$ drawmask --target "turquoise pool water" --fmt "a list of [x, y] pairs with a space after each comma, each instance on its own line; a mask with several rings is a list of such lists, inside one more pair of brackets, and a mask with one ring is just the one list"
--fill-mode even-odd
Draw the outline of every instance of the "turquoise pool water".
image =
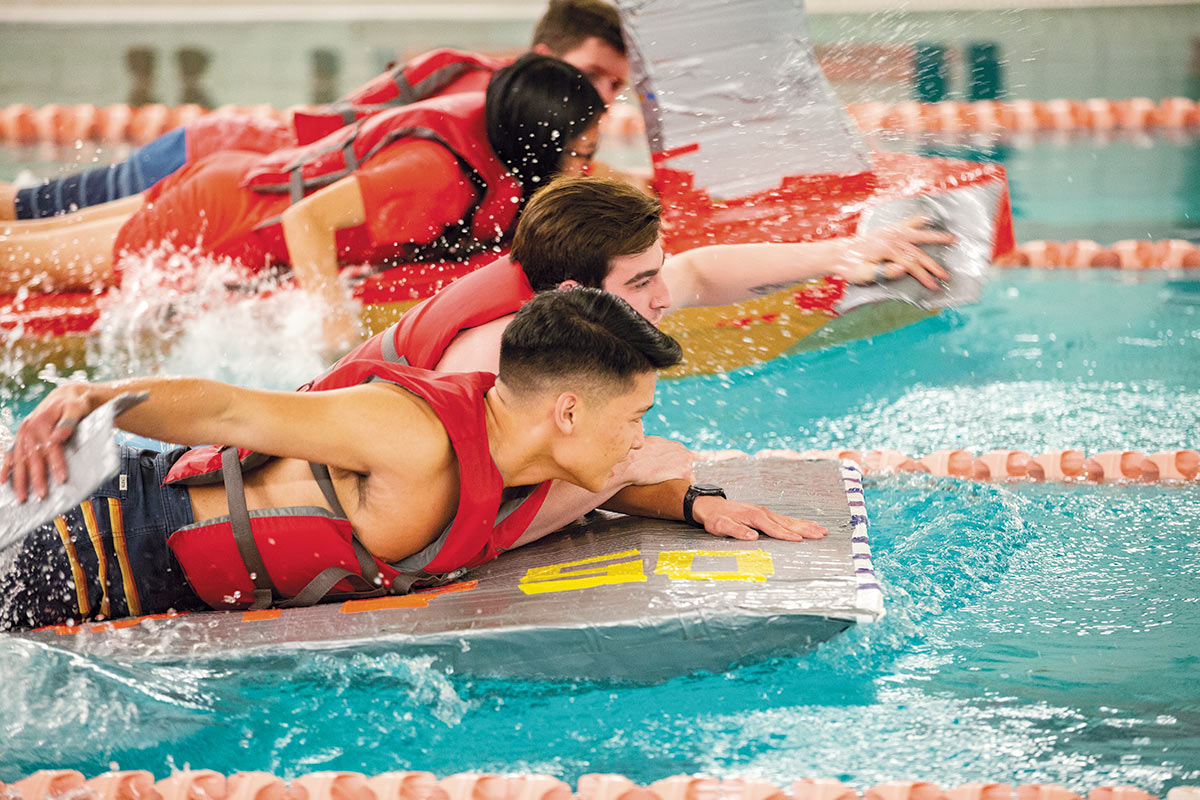
[[[1200, 487], [975, 484], [910, 475], [867, 480], [873, 547], [889, 613], [881, 622], [856, 628], [808, 654], [645, 686], [488, 680], [450, 674], [384, 646], [237, 658], [193, 653], [153, 666], [71, 655], [0, 637], [0, 781], [55, 764], [95, 774], [114, 764], [163, 774], [187, 764], [225, 771], [261, 769], [289, 776], [320, 769], [541, 771], [572, 781], [587, 772], [621, 772], [642, 783], [682, 772], [760, 775], [784, 784], [797, 777], [829, 774], [863, 787], [889, 778], [918, 777], [950, 785], [972, 780], [1051, 781], [1077, 788], [1124, 782], [1156, 793], [1200, 779], [1200, 535]], [[1200, 444], [1200, 282], [1096, 271], [1085, 277], [1020, 271], [992, 282], [982, 303], [867, 341], [787, 358], [724, 376], [665, 383], [650, 427], [700, 448], [847, 446], [894, 447], [921, 454], [941, 447], [1157, 448]]]
[[[572, 781], [587, 772], [621, 772], [642, 783], [682, 772], [760, 775], [785, 784], [796, 777], [830, 774], [862, 787], [887, 779], [916, 776], [949, 786], [970, 780], [1051, 781], [1077, 788], [1125, 782], [1156, 793], [1200, 779], [1200, 487], [969, 484], [911, 475], [867, 480], [874, 555], [890, 612], [880, 623], [853, 630], [803, 657], [742, 666], [723, 674], [683, 676], [658, 686], [500, 681], [453, 675], [382, 646], [232, 659], [195, 653], [155, 666], [79, 657], [0, 636], [0, 780], [9, 781], [47, 765], [97, 774], [114, 764], [163, 774], [187, 764], [225, 771], [261, 769], [289, 776], [320, 769], [545, 772]], [[1014, 271], [997, 275], [981, 303], [883, 336], [717, 376], [662, 384], [649, 428], [699, 448], [893, 447], [918, 455], [942, 448], [1157, 449], [1200, 445], [1200, 282], [1189, 276]], [[1013, 146], [894, 142], [888, 146], [1003, 162], [1010, 173], [1018, 239], [1200, 236], [1200, 148], [1196, 138], [1055, 139]], [[168, 355], [143, 351], [119, 324], [90, 358], [109, 377], [152, 367], [288, 388], [320, 369], [314, 353], [277, 354], [304, 317], [242, 311], [208, 319]], [[29, 148], [0, 150], [0, 179], [25, 166], [52, 175], [58, 163], [112, 155]], [[0, 424], [19, 418], [56, 375], [26, 387], [0, 380]], [[6, 376], [18, 369], [0, 353]]]

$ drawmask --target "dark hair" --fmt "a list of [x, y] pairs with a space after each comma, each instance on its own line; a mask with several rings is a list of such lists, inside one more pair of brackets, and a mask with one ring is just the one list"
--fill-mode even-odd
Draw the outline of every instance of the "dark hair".
[[603, 101], [589, 80], [578, 69], [556, 58], [527, 53], [510, 65], [495, 72], [488, 85], [485, 101], [487, 138], [494, 151], [522, 185], [526, 197], [550, 179], [560, 169], [566, 148], [606, 109]]
[[544, 45], [555, 55], [562, 56], [579, 46], [590, 37], [598, 38], [624, 56], [626, 52], [619, 18], [616, 8], [603, 0], [550, 0], [549, 6], [535, 27], [531, 46]]
[[644, 252], [656, 243], [661, 230], [661, 205], [658, 200], [623, 182], [609, 179], [561, 176], [537, 191], [529, 201], [518, 222], [511, 252], [512, 259], [521, 265], [533, 289], [539, 291], [556, 287], [565, 280], [574, 280], [585, 286], [601, 287], [609, 271], [611, 258]]
[[660, 331], [622, 299], [602, 290], [584, 287], [540, 293], [522, 307], [502, 334], [499, 377], [508, 387], [519, 394], [536, 393], [569, 380], [575, 388], [599, 390], [618, 385], [628, 388], [636, 375], [678, 364], [682, 356], [681, 346], [671, 337]]

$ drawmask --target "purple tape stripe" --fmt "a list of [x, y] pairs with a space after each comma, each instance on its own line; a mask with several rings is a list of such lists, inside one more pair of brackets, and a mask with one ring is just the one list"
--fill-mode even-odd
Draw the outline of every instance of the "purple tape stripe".
[[868, 521], [866, 515], [855, 514], [851, 514], [850, 521], [851, 525], [866, 525]]
[[866, 536], [857, 536], [852, 538], [852, 543], [869, 543], [869, 538]]
[[859, 584], [857, 588], [861, 590], [864, 589], [873, 589], [882, 590], [878, 583], [871, 582]]

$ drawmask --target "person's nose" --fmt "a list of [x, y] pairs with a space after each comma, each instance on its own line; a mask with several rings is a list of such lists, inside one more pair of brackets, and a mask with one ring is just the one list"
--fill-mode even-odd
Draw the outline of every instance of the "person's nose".
[[656, 309], [667, 309], [671, 304], [671, 297], [670, 290], [665, 280], [660, 277], [657, 280], [657, 290], [652, 300], [652, 307]]
[[636, 434], [630, 446], [630, 450], [638, 450], [643, 447], [645, 440], [644, 427], [639, 423]]

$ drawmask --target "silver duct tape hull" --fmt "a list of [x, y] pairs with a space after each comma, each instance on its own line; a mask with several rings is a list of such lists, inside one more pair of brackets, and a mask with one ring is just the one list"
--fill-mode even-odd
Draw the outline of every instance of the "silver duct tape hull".
[[197, 613], [166, 619], [146, 619], [118, 630], [104, 623], [16, 635], [99, 656], [138, 660], [173, 660], [187, 656], [221, 656], [268, 648], [318, 649], [384, 645], [411, 656], [432, 655], [440, 664], [465, 674], [637, 681], [656, 681], [698, 670], [719, 671], [737, 663], [803, 653], [859, 621], [872, 621], [883, 614], [882, 598], [872, 570], [858, 470], [835, 463], [746, 458], [698, 466], [699, 477], [725, 486], [731, 497], [765, 503], [778, 510], [822, 523], [831, 531], [825, 540], [794, 543], [764, 538], [753, 542], [719, 539], [683, 524], [607, 515], [505, 555], [471, 573], [469, 582], [435, 593], [376, 601], [360, 601], [284, 611], [269, 619], [240, 612]]
[[694, 173], [695, 183], [714, 197], [737, 197], [777, 186], [784, 176], [820, 173], [855, 174], [871, 169], [860, 134], [819, 67], [809, 38], [802, 1], [790, 0], [619, 0], [618, 6], [652, 153], [661, 153], [698, 146], [696, 150], [671, 157], [670, 167]]
[[1002, 188], [998, 182], [981, 185], [901, 199], [869, 207], [863, 213], [858, 228], [859, 234], [880, 229], [919, 215], [928, 219], [930, 228], [950, 232], [956, 236], [955, 244], [924, 246], [925, 251], [951, 274], [950, 280], [937, 292], [932, 291], [910, 276], [866, 286], [849, 285], [835, 309], [840, 315], [864, 305], [891, 299], [903, 300], [926, 311], [978, 302], [989, 274], [996, 227], [996, 213]]
[[70, 466], [66, 483], [51, 482], [46, 497], [39, 500], [30, 493], [25, 503], [18, 502], [10, 482], [0, 483], [0, 552], [22, 540], [26, 533], [58, 516], [86, 499], [94, 489], [117, 472], [120, 466], [119, 449], [114, 442], [113, 429], [115, 417], [146, 399], [147, 393], [123, 394], [104, 404], [83, 419], [63, 447], [65, 457]]

